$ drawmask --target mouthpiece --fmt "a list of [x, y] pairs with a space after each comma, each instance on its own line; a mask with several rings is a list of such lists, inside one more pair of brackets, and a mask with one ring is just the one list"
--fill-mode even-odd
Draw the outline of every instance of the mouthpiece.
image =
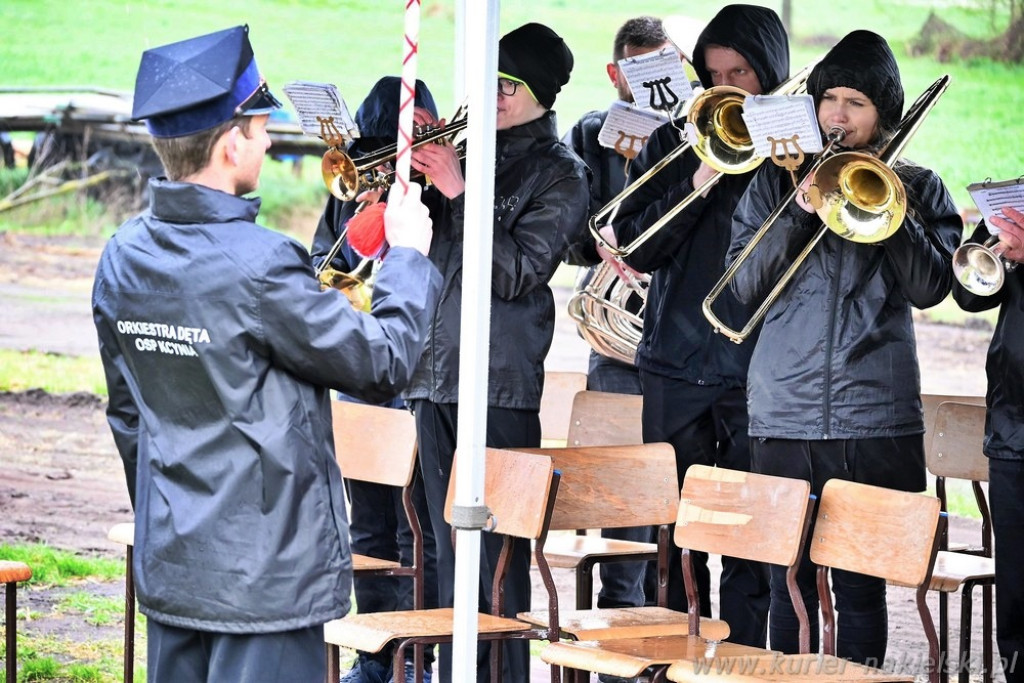
[[840, 142], [844, 139], [847, 133], [843, 128], [836, 126], [832, 126], [829, 130], [827, 137], [828, 141]]

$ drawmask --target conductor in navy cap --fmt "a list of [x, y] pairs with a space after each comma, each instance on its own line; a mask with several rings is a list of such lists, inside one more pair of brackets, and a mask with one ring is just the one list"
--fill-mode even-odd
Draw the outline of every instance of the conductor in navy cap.
[[148, 676], [151, 681], [322, 681], [325, 675], [323, 624], [349, 612], [352, 575], [348, 528], [341, 479], [333, 451], [330, 388], [379, 404], [407, 386], [423, 347], [441, 276], [426, 257], [433, 231], [416, 186], [403, 198], [391, 198], [384, 218], [390, 249], [379, 272], [370, 313], [356, 312], [341, 292], [320, 289], [307, 252], [297, 241], [255, 223], [261, 200], [252, 197], [270, 141], [266, 127], [269, 112], [281, 106], [260, 75], [245, 25], [146, 50], [138, 68], [133, 117], [145, 121], [168, 177], [150, 180], [150, 208], [122, 225], [102, 252], [91, 301], [109, 394], [108, 421], [122, 459], [135, 516], [134, 569], [139, 608], [148, 618]]

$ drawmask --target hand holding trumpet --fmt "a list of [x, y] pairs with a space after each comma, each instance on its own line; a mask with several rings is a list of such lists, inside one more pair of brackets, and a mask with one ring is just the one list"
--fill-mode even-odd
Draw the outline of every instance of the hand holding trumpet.
[[[436, 143], [417, 146], [412, 150], [411, 167], [422, 174], [447, 198], [452, 199], [464, 193], [465, 183], [460, 162], [458, 151], [450, 139], [445, 138]], [[444, 129], [445, 119], [437, 120], [427, 109], [415, 108], [414, 113], [414, 120], [417, 126], [429, 126]]]

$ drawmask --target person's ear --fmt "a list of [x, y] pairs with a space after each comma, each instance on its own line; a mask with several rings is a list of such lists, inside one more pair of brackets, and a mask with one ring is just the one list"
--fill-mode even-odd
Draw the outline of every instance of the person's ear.
[[614, 63], [609, 62], [606, 66], [607, 74], [613, 86], [618, 86], [618, 80], [620, 73], [618, 66]]
[[238, 138], [241, 133], [239, 126], [233, 126], [226, 134], [224, 138], [225, 148], [224, 147], [225, 155], [232, 165], [238, 166]]

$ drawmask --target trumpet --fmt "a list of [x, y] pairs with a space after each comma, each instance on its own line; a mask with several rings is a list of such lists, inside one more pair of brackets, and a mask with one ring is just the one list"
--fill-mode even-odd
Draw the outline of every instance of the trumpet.
[[989, 238], [984, 244], [966, 243], [957, 248], [953, 255], [953, 269], [955, 277], [965, 289], [978, 296], [990, 296], [999, 291], [1005, 282], [1006, 273], [1013, 271], [1018, 264], [1005, 258], [1004, 253], [1007, 247], [996, 235]]
[[[717, 333], [722, 333], [735, 343], [742, 343], [753, 332], [802, 264], [829, 230], [845, 239], [860, 243], [876, 243], [888, 238], [901, 226], [906, 210], [906, 193], [902, 183], [892, 168], [907, 145], [949, 83], [949, 75], [944, 75], [935, 81], [912, 105], [892, 138], [877, 157], [857, 152], [832, 153], [832, 148], [842, 140], [846, 131], [836, 128], [829, 131], [826, 146], [800, 181], [794, 181], [794, 187], [773, 211], [730, 265], [705, 299], [702, 306], [703, 313]], [[732, 281], [736, 273], [783, 212], [794, 199], [807, 178], [811, 179], [809, 200], [824, 224], [793, 261], [744, 327], [739, 331], [729, 328], [713, 312], [712, 307], [717, 298]]]
[[[350, 201], [362, 192], [374, 189], [387, 190], [393, 180], [394, 172], [380, 172], [377, 168], [396, 159], [399, 147], [395, 144], [383, 147], [355, 161], [347, 153], [335, 146], [330, 147], [322, 158], [321, 167], [323, 182], [333, 196], [343, 201]], [[466, 107], [462, 106], [455, 114], [452, 121], [447, 123], [442, 127], [422, 127], [417, 131], [412, 144], [412, 149], [427, 143], [455, 142], [455, 138], [468, 126]], [[465, 155], [464, 145], [459, 145], [460, 158]]]

